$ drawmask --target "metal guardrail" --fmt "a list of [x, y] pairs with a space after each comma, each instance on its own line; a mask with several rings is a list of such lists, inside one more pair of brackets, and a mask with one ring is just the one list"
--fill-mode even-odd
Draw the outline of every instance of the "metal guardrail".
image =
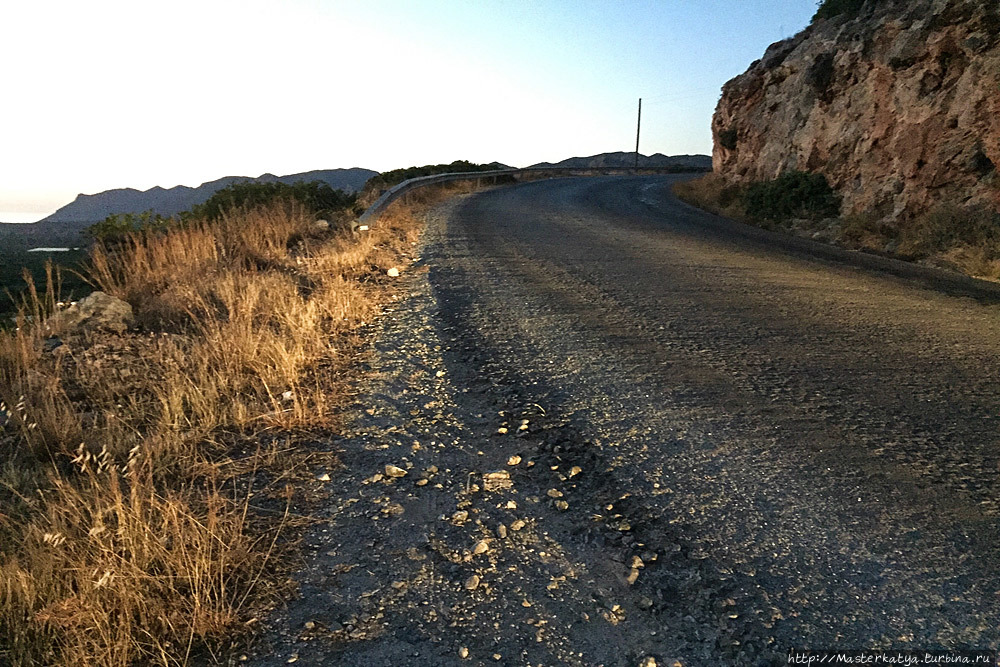
[[660, 173], [676, 173], [683, 168], [675, 167], [653, 168], [596, 167], [589, 168], [540, 167], [530, 168], [437, 174], [410, 179], [402, 182], [385, 191], [377, 200], [362, 213], [354, 224], [354, 230], [365, 229], [373, 224], [381, 213], [394, 201], [407, 193], [420, 188], [446, 182], [486, 179], [504, 176], [511, 176], [517, 179], [532, 175], [539, 175], [552, 177], [567, 176], [576, 176], [603, 175], [645, 173], [649, 174]]

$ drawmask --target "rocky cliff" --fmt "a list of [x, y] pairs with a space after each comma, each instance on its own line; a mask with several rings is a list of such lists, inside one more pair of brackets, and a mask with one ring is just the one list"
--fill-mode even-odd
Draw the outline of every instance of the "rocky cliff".
[[773, 178], [781, 172], [794, 169], [824, 173], [843, 198], [845, 214], [870, 211], [883, 218], [907, 219], [941, 203], [982, 204], [1000, 210], [1000, 13], [999, 0], [866, 0], [858, 7], [829, 18], [817, 18], [801, 34], [770, 46], [760, 60], [725, 85], [712, 122], [714, 139], [713, 168], [728, 180], [741, 183]]

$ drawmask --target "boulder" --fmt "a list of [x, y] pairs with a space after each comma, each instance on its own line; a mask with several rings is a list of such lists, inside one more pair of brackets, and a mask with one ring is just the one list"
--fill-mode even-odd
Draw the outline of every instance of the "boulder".
[[132, 306], [124, 301], [100, 291], [95, 291], [85, 298], [66, 309], [55, 314], [50, 320], [52, 327], [64, 330], [76, 329], [89, 331], [98, 330], [106, 330], [122, 333], [134, 324], [134, 316]]

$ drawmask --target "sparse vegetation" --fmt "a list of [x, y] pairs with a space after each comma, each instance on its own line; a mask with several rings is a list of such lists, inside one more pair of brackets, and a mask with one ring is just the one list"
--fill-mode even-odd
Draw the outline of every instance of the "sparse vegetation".
[[873, 213], [869, 212], [849, 215], [843, 219], [840, 227], [839, 240], [849, 248], [875, 252], [883, 252], [893, 244], [898, 242], [899, 232], [895, 227], [885, 222]]
[[673, 187], [674, 193], [682, 200], [710, 211], [717, 214], [740, 220], [747, 220], [746, 212], [741, 199], [743, 189], [738, 186], [727, 184], [723, 178], [713, 172], [699, 178], [677, 182]]
[[206, 201], [176, 216], [163, 216], [151, 210], [140, 213], [112, 214], [100, 222], [87, 228], [85, 233], [90, 238], [106, 244], [119, 242], [135, 232], [159, 232], [191, 222], [220, 220], [229, 212], [236, 210], [245, 210], [279, 204], [298, 204], [316, 215], [346, 219], [347, 214], [352, 213], [357, 200], [357, 195], [334, 189], [322, 181], [298, 182], [290, 185], [280, 182], [261, 182], [247, 181], [228, 186], [217, 191]]
[[123, 333], [70, 330], [48, 316], [57, 310], [54, 288], [42, 293], [32, 284], [16, 328], [0, 334], [0, 663], [123, 665], [207, 662], [221, 639], [244, 629], [250, 610], [273, 593], [278, 559], [289, 523], [288, 507], [298, 492], [289, 482], [306, 473], [303, 463], [312, 455], [294, 446], [294, 433], [331, 426], [356, 327], [374, 317], [390, 293], [385, 270], [403, 264], [419, 230], [415, 208], [430, 194], [419, 193], [408, 206], [391, 206], [370, 233], [357, 238], [339, 229], [316, 230], [313, 211], [289, 201], [229, 209], [176, 226], [127, 232], [115, 245], [96, 245], [86, 275], [102, 290], [131, 303], [139, 326]]
[[899, 247], [901, 253], [918, 259], [937, 258], [956, 263], [961, 268], [975, 275], [1000, 278], [1000, 214], [981, 207], [961, 207], [953, 205], [941, 205], [912, 221], [901, 229]]
[[446, 173], [471, 172], [489, 171], [502, 168], [498, 163], [486, 164], [478, 164], [463, 160], [457, 160], [447, 164], [427, 165], [396, 169], [380, 173], [367, 181], [362, 189], [359, 199], [365, 207], [374, 202], [383, 191], [406, 180], [420, 177]]
[[13, 319], [27, 294], [25, 274], [29, 276], [32, 282], [42, 287], [46, 284], [46, 265], [58, 260], [55, 276], [59, 294], [64, 298], [75, 298], [89, 290], [86, 284], [73, 270], [87, 257], [86, 250], [72, 250], [68, 252], [52, 253], [30, 252], [14, 247], [7, 246], [3, 252], [3, 261], [0, 265], [0, 330], [13, 325]]
[[850, 215], [834, 220], [840, 205], [823, 178], [822, 184], [814, 175], [791, 172], [774, 181], [741, 187], [730, 185], [717, 174], [675, 184], [674, 191], [679, 198], [707, 210], [754, 225], [782, 230], [828, 241], [853, 249], [879, 253], [895, 254], [901, 258], [925, 262], [989, 280], [1000, 280], [1000, 213], [980, 206], [966, 207], [945, 204], [911, 220], [897, 224], [871, 212]]

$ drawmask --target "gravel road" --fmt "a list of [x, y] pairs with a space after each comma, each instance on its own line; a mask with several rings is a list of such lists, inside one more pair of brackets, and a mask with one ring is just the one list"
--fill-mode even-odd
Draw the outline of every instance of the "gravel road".
[[255, 664], [422, 665], [442, 664], [711, 665], [781, 664], [789, 648], [996, 649], [1000, 644], [1000, 384], [1000, 292], [928, 272], [906, 278], [835, 259], [798, 241], [783, 246], [770, 236], [687, 207], [668, 194], [674, 176], [555, 179], [493, 190], [451, 201], [433, 214], [418, 264], [404, 276], [408, 294], [370, 333], [377, 338], [347, 436], [330, 445], [343, 450], [344, 469], [330, 474], [331, 503], [309, 541], [309, 568], [301, 575], [302, 597], [272, 619]]

